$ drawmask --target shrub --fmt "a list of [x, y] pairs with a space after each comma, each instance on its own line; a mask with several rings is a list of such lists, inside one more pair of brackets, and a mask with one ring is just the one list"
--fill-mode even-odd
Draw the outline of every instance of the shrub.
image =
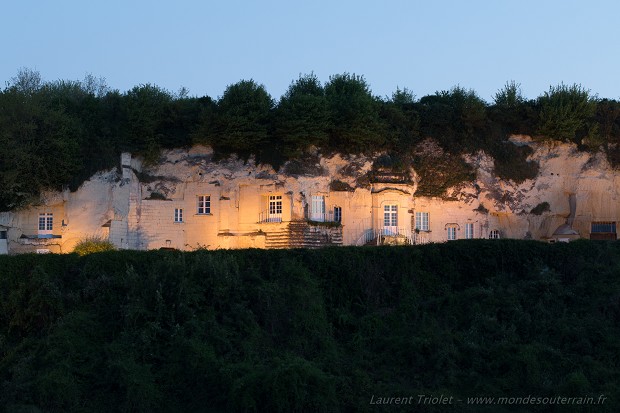
[[417, 196], [440, 197], [445, 196], [448, 189], [462, 183], [471, 181], [475, 178], [475, 174], [472, 168], [460, 157], [451, 156], [446, 153], [436, 156], [416, 155], [413, 160], [413, 167], [418, 176], [418, 186], [416, 192]]
[[489, 212], [489, 211], [482, 203], [476, 208], [472, 210], [478, 212], [480, 213], [483, 214], [488, 214]]
[[105, 240], [99, 236], [88, 236], [88, 237], [81, 239], [76, 245], [73, 252], [81, 256], [93, 253], [116, 250], [116, 248], [109, 240]]
[[541, 215], [542, 213], [550, 211], [550, 205], [547, 201], [540, 203], [533, 208], [530, 212], [530, 214], [537, 215]]
[[152, 192], [149, 197], [145, 198], [148, 200], [167, 200], [167, 197], [164, 195], [158, 192]]
[[339, 180], [334, 180], [330, 182], [330, 190], [333, 191], [346, 191], [353, 192], [354, 188], [346, 182]]
[[535, 179], [539, 171], [539, 166], [536, 162], [527, 160], [527, 158], [533, 151], [531, 147], [527, 146], [517, 146], [509, 142], [505, 142], [495, 146], [493, 151], [495, 174], [502, 179], [508, 180], [512, 180], [516, 183], [521, 183], [528, 179]]

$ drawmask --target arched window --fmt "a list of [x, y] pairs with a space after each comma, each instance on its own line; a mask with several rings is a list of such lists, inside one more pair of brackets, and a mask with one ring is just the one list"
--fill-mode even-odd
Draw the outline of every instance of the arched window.
[[494, 229], [495, 230], [490, 231], [489, 235], [489, 239], [500, 239], [500, 234], [498, 230]]

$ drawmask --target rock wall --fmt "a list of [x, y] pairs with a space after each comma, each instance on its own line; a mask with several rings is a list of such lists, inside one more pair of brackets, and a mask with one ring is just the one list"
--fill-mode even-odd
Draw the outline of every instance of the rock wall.
[[[287, 163], [279, 170], [232, 157], [215, 163], [211, 148], [196, 146], [188, 150], [178, 149], [165, 152], [157, 165], [145, 168], [138, 159], [124, 154], [121, 161], [122, 171], [100, 171], [75, 192], [45, 193], [39, 204], [23, 210], [0, 213], [0, 228], [6, 228], [9, 254], [47, 249], [51, 252], [70, 252], [79, 240], [91, 236], [107, 237], [120, 248], [140, 249], [167, 248], [181, 249], [266, 247], [278, 232], [286, 232], [286, 223], [308, 220], [313, 197], [324, 198], [325, 214], [341, 213], [341, 220], [335, 244], [353, 245], [363, 244], [368, 234], [387, 225], [386, 210], [393, 211], [399, 232], [423, 242], [442, 242], [448, 239], [448, 227], [456, 227], [456, 239], [465, 237], [465, 225], [473, 229], [473, 238], [487, 238], [494, 230], [502, 237], [516, 238], [551, 239], [555, 230], [567, 221], [570, 214], [569, 197], [573, 197], [576, 206], [572, 227], [580, 236], [589, 238], [592, 221], [615, 222], [620, 221], [620, 174], [609, 166], [603, 154], [580, 153], [574, 145], [535, 143], [528, 136], [512, 136], [513, 144], [530, 146], [535, 150], [530, 158], [539, 163], [540, 173], [536, 179], [517, 184], [497, 178], [493, 170], [493, 160], [482, 152], [465, 158], [476, 170], [476, 181], [449, 190], [447, 199], [415, 196], [417, 184], [415, 171], [411, 171], [412, 182], [375, 182], [365, 179], [373, 164], [373, 158], [360, 156], [313, 157]], [[38, 238], [38, 216], [43, 213], [52, 213], [54, 217], [53, 238]], [[269, 210], [269, 198], [275, 196], [281, 199], [281, 221], [275, 222], [261, 219]], [[415, 212], [429, 213], [429, 231], [415, 232]], [[196, 213], [197, 196], [209, 196], [210, 210], [208, 214]], [[539, 215], [530, 212], [544, 202], [550, 207]], [[183, 213], [182, 222], [174, 222], [179, 210]]]

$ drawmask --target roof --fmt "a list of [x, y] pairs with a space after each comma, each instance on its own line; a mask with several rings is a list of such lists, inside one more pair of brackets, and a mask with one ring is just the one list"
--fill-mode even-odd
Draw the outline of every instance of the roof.
[[562, 224], [557, 228], [553, 234], [554, 236], [559, 235], [579, 235], [578, 232], [573, 229], [570, 225], [566, 224]]

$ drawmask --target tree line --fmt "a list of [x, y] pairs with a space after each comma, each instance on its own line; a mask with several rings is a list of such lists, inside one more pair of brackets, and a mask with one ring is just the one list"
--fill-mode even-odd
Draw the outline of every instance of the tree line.
[[[542, 140], [550, 139], [576, 143], [584, 150], [603, 149], [614, 166], [620, 165], [620, 104], [617, 100], [600, 99], [579, 85], [555, 85], [536, 99], [525, 99], [517, 83], [509, 82], [497, 92], [492, 103], [487, 103], [473, 91], [459, 86], [417, 99], [409, 89], [398, 89], [389, 97], [375, 97], [364, 77], [348, 73], [333, 75], [323, 84], [314, 74], [302, 75], [291, 83], [285, 94], [276, 101], [262, 85], [252, 80], [242, 80], [227, 87], [220, 98], [190, 96], [184, 88], [176, 94], [152, 84], [142, 84], [122, 93], [107, 86], [104, 79], [88, 75], [81, 81], [43, 81], [38, 72], [22, 68], [0, 93], [0, 210], [9, 210], [31, 203], [43, 189], [76, 188], [94, 172], [116, 166], [120, 152], [128, 151], [144, 156], [147, 162], [156, 162], [161, 150], [200, 144], [212, 145], [218, 157], [234, 154], [278, 167], [286, 160], [301, 157], [311, 147], [319, 148], [323, 153], [369, 153], [384, 151], [399, 159], [427, 137], [434, 138], [449, 155], [456, 155], [483, 150], [494, 157], [499, 177], [520, 181], [535, 176], [536, 166], [527, 163], [528, 150], [508, 143], [509, 134], [527, 134]], [[404, 161], [421, 170], [430, 162], [406, 156]], [[469, 175], [460, 173], [455, 180]]]
[[86, 254], [0, 256], [0, 405], [10, 412], [354, 412], [399, 411], [444, 412], [446, 405], [371, 405], [371, 398], [445, 394], [455, 400], [470, 397], [606, 397], [604, 405], [447, 405], [458, 412], [616, 412], [620, 406], [620, 378], [618, 374], [620, 347], [620, 243], [590, 241], [554, 244], [514, 240], [464, 240], [413, 247], [346, 247], [312, 250], [125, 251]]

